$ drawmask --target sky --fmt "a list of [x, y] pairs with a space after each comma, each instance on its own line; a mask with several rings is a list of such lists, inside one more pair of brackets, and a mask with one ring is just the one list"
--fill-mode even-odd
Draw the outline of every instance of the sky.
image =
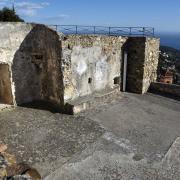
[[[42, 23], [50, 25], [50, 24], [77, 25], [92, 25], [115, 26], [144, 26], [155, 27], [156, 32], [175, 32], [180, 33], [180, 0], [27, 0], [29, 1], [21, 0], [15, 0], [15, 7], [16, 11], [25, 21], [30, 22]], [[0, 8], [5, 6], [12, 7], [12, 0], [0, 0]]]

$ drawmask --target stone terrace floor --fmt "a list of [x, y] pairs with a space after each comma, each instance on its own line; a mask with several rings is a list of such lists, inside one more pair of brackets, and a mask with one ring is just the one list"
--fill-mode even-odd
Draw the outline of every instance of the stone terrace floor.
[[106, 102], [104, 105], [93, 110], [89, 110], [78, 115], [73, 116], [58, 114], [53, 114], [47, 111], [24, 108], [19, 107], [11, 110], [6, 110], [0, 113], [0, 143], [8, 143], [9, 151], [17, 156], [19, 162], [24, 161], [32, 165], [39, 170], [45, 180], [126, 180], [142, 180], [151, 180], [155, 179], [162, 180], [180, 180], [180, 138], [180, 101], [175, 100], [152, 94], [140, 95], [124, 93], [113, 101]]

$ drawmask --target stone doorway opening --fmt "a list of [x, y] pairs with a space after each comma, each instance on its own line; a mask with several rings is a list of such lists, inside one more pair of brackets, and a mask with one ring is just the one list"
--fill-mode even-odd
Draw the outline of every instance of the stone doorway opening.
[[13, 105], [13, 100], [11, 86], [11, 81], [10, 79], [11, 75], [10, 77], [9, 65], [5, 64], [0, 64], [0, 104], [6, 104]]

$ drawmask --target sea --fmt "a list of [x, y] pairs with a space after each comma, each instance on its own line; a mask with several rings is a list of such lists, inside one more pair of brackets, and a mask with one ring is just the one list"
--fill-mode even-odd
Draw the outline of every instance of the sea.
[[160, 37], [160, 41], [161, 45], [172, 47], [176, 49], [180, 50], [180, 33], [157, 33], [156, 36], [159, 37]]

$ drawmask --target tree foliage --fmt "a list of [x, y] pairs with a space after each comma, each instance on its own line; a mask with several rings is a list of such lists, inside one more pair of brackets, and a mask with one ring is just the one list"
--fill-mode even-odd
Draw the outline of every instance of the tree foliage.
[[19, 17], [20, 16], [16, 14], [15, 10], [7, 8], [6, 6], [5, 9], [4, 7], [1, 11], [0, 9], [0, 21], [3, 22], [24, 22], [24, 20]]

